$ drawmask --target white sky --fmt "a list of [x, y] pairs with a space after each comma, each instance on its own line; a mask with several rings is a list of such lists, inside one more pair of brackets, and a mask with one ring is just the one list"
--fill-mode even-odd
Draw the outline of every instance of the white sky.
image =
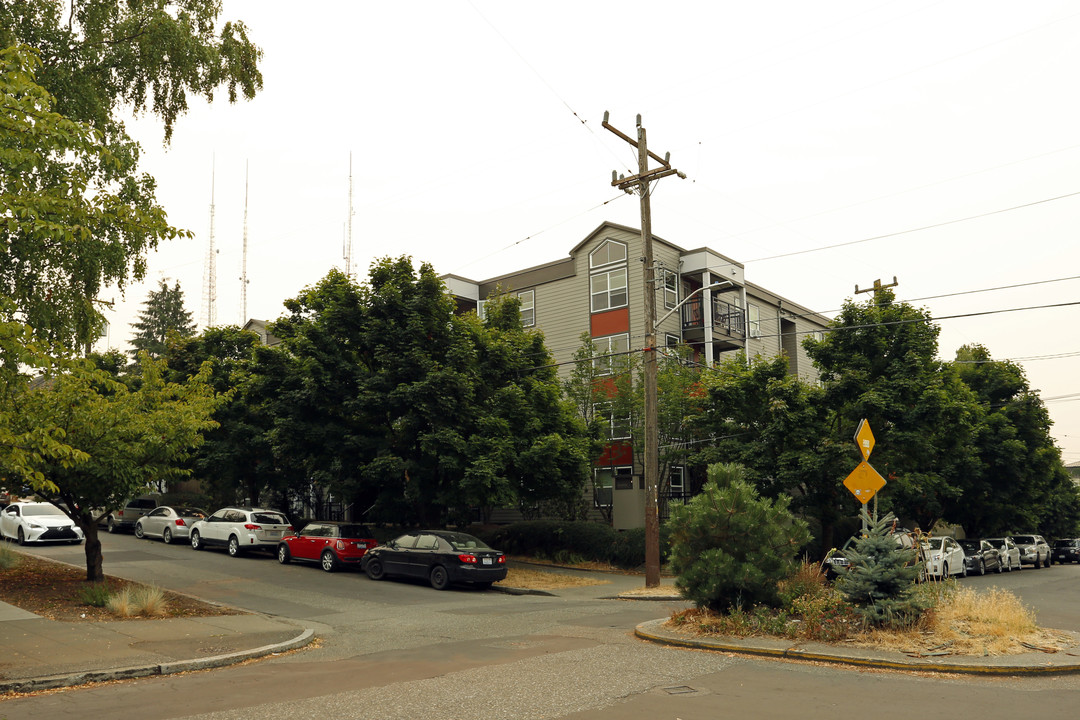
[[[638, 226], [638, 201], [609, 187], [611, 169], [631, 174], [633, 149], [600, 127], [604, 110], [629, 135], [640, 112], [651, 147], [690, 177], [662, 179], [653, 197], [653, 232], [685, 248], [707, 246], [746, 264], [746, 279], [830, 316], [855, 289], [898, 278], [897, 296], [942, 317], [1080, 301], [1080, 279], [1046, 282], [1080, 276], [1080, 139], [1076, 68], [1080, 66], [1080, 6], [1069, 2], [942, 1], [564, 2], [535, 3], [453, 0], [405, 2], [319, 1], [300, 6], [262, 0], [224, 0], [223, 19], [242, 19], [264, 52], [265, 90], [252, 102], [197, 104], [177, 124], [171, 148], [163, 149], [161, 123], [149, 116], [130, 123], [172, 223], [195, 232], [195, 240], [172, 242], [151, 256], [147, 281], [118, 294], [108, 344], [124, 348], [140, 304], [161, 278], [180, 281], [190, 309], [201, 321], [212, 169], [216, 164], [217, 323], [242, 324], [240, 301], [245, 163], [250, 164], [247, 317], [276, 319], [284, 301], [343, 263], [350, 151], [352, 155], [354, 270], [363, 278], [373, 258], [408, 255], [437, 269], [478, 280], [561, 258], [603, 220]], [[940, 352], [946, 360], [964, 343], [983, 343], [997, 359], [1022, 359], [1031, 384], [1046, 400], [1066, 462], [1080, 462], [1080, 305], [941, 320]], [[923, 299], [1024, 283], [1029, 287]], [[771, 259], [763, 258], [861, 241], [866, 242]]]

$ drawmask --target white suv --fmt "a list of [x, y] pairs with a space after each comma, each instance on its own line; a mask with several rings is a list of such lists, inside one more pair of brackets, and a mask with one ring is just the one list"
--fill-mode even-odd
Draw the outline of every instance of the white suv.
[[293, 529], [285, 515], [275, 510], [245, 507], [226, 507], [215, 512], [208, 518], [196, 521], [192, 526], [190, 532], [190, 541], [193, 549], [200, 550], [210, 546], [226, 546], [229, 555], [235, 557], [250, 549], [268, 549], [274, 552], [282, 537]]

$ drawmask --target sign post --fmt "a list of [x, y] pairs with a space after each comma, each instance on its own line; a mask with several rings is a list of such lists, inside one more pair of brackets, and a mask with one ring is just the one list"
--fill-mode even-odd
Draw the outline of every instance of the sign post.
[[863, 457], [862, 461], [847, 477], [843, 482], [844, 486], [848, 488], [863, 505], [863, 532], [867, 532], [865, 507], [867, 502], [876, 495], [878, 491], [886, 485], [886, 480], [867, 462], [873, 449], [875, 440], [867, 419], [863, 419], [860, 423], [854, 437], [856, 443]]

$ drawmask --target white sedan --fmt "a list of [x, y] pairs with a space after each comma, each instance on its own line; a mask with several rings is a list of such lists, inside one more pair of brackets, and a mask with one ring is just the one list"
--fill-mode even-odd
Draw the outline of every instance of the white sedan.
[[935, 537], [921, 541], [921, 553], [925, 563], [925, 573], [928, 578], [941, 579], [946, 579], [953, 575], [967, 577], [967, 569], [964, 552], [960, 545], [951, 537]]
[[84, 538], [82, 530], [62, 510], [51, 503], [43, 502], [17, 502], [9, 505], [0, 513], [0, 537], [14, 539], [21, 545], [30, 542], [42, 542], [55, 541], [76, 544], [81, 543]]

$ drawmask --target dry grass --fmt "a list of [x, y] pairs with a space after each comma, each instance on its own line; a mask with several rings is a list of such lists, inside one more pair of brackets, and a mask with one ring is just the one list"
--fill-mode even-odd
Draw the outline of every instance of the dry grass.
[[496, 584], [507, 587], [536, 590], [554, 590], [562, 588], [609, 584], [610, 580], [599, 580], [591, 578], [559, 573], [512, 567], [508, 569], [506, 579]]
[[1058, 633], [1038, 627], [1032, 610], [1024, 606], [1014, 594], [998, 588], [979, 593], [968, 587], [955, 587], [945, 590], [938, 604], [913, 627], [900, 630], [870, 629], [851, 638], [854, 644], [915, 653], [942, 652], [967, 655], [998, 656], [1030, 652], [1033, 648], [1061, 648], [1072, 643], [1071, 639]]
[[136, 585], [124, 588], [109, 597], [105, 607], [111, 612], [123, 618], [136, 616], [151, 617], [157, 617], [166, 615], [168, 610], [168, 602], [162, 589], [155, 586]]

